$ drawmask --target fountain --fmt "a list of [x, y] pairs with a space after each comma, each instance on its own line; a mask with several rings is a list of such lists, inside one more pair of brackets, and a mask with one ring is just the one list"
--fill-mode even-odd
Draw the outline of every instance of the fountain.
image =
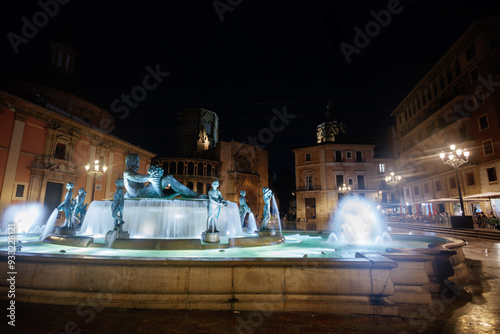
[[388, 233], [387, 223], [376, 208], [376, 203], [360, 197], [351, 196], [343, 199], [339, 204], [332, 221], [333, 227], [333, 232], [329, 237], [329, 241], [344, 244], [353, 244], [357, 245], [370, 244], [387, 244], [393, 241]]
[[[201, 234], [206, 228], [208, 213], [205, 199], [195, 198], [185, 199], [141, 198], [124, 200], [123, 220], [132, 240], [146, 241], [156, 240], [152, 247], [122, 247], [124, 239], [116, 238], [116, 232], [106, 241], [100, 240], [107, 232], [114, 229], [115, 220], [112, 216], [112, 201], [96, 201], [91, 204], [77, 236], [58, 236], [56, 242], [49, 244], [22, 234], [16, 235], [16, 240], [22, 239], [22, 250], [16, 253], [16, 271], [23, 274], [16, 276], [16, 300], [23, 301], [72, 305], [87, 305], [92, 299], [98, 307], [154, 308], [165, 309], [272, 310], [391, 315], [401, 315], [431, 303], [431, 293], [437, 293], [445, 280], [451, 277], [458, 279], [466, 275], [461, 247], [465, 244], [461, 239], [392, 235], [393, 242], [387, 249], [387, 229], [374, 210], [368, 210], [366, 202], [353, 198], [345, 200], [336, 212], [333, 231], [287, 234], [283, 244], [268, 240], [279, 236], [262, 236], [243, 234], [237, 204], [229, 202], [222, 208], [216, 227], [221, 234], [220, 243], [200, 243]], [[199, 241], [193, 247], [163, 248], [158, 245], [165, 241], [179, 242], [186, 239]], [[7, 261], [10, 249], [6, 238], [0, 238], [0, 259]], [[6, 274], [6, 270], [0, 274], [0, 295], [7, 296]], [[278, 219], [276, 201], [271, 201], [270, 220]], [[66, 243], [71, 238], [79, 243]]]

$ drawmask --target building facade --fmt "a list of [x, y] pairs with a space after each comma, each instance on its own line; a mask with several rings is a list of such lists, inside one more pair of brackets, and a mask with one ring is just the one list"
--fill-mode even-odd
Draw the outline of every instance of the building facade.
[[[410, 92], [391, 114], [396, 120], [398, 142], [397, 149], [398, 157], [397, 166], [403, 175], [403, 194], [408, 213], [434, 214], [444, 212], [451, 214], [460, 214], [460, 206], [458, 202], [458, 186], [460, 185], [465, 202], [465, 213], [469, 215], [478, 210], [497, 215], [500, 208], [497, 200], [473, 200], [467, 201], [467, 197], [489, 193], [499, 193], [500, 149], [500, 70], [500, 15], [475, 22], [451, 47]], [[448, 152], [451, 144], [467, 149], [470, 153], [469, 161], [458, 169], [460, 183], [456, 180], [455, 170], [443, 163], [439, 156], [441, 152]]]
[[[347, 142], [343, 136], [347, 133], [346, 126], [334, 120], [331, 104], [328, 102], [325, 122], [316, 127], [317, 145], [294, 149], [295, 159], [296, 201], [298, 228], [308, 230], [327, 230], [332, 228], [329, 223], [341, 199], [345, 196], [354, 195], [372, 200], [384, 211], [397, 209], [401, 211], [398, 190], [385, 184], [385, 176], [394, 169], [394, 160], [390, 155], [377, 153], [377, 145], [371, 144]], [[346, 187], [348, 191], [340, 189]]]
[[151, 162], [162, 167], [166, 173], [170, 174], [189, 188], [201, 194], [207, 194], [213, 181], [218, 180], [220, 184], [219, 188], [223, 196], [227, 200], [238, 203], [241, 190], [245, 190], [247, 203], [257, 219], [261, 218], [263, 206], [262, 187], [268, 187], [268, 152], [255, 146], [230, 140], [229, 142], [218, 140], [218, 117], [216, 113], [205, 109], [185, 109], [179, 114], [175, 152], [181, 156], [173, 157], [155, 157]]
[[[125, 168], [125, 158], [128, 153], [138, 153], [141, 159], [140, 173], [146, 174], [152, 158], [154, 154], [113, 136], [101, 128], [105, 122], [107, 129], [113, 125], [114, 118], [109, 112], [70, 92], [40, 83], [17, 80], [4, 83], [0, 95], [0, 212], [10, 205], [30, 203], [42, 203], [49, 213], [63, 201], [66, 192], [65, 183], [74, 183], [73, 195], [78, 194], [78, 189], [83, 188], [88, 192], [85, 201], [89, 205], [93, 194], [95, 200], [111, 198], [116, 188], [115, 180], [121, 177]], [[61, 87], [71, 87], [73, 81], [71, 77], [74, 63], [75, 52], [63, 45], [55, 43], [53, 47], [52, 68], [45, 72], [42, 79], [56, 78]], [[95, 179], [86, 173], [85, 165], [89, 163], [93, 165], [95, 160], [108, 167], [105, 174]]]

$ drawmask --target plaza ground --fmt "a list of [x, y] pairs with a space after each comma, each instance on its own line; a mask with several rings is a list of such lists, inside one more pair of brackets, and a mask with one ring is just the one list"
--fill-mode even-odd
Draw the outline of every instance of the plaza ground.
[[[16, 328], [9, 326], [5, 316], [0, 325], [0, 333], [106, 333], [111, 334], [122, 333], [219, 333], [377, 333], [500, 333], [500, 241], [496, 241], [473, 237], [461, 237], [469, 243], [463, 248], [469, 273], [469, 281], [467, 285], [456, 290], [456, 294], [436, 298], [429, 308], [418, 309], [419, 314], [411, 318], [330, 314], [303, 312], [299, 313], [247, 311], [179, 311], [136, 309], [96, 308], [92, 313], [79, 311], [76, 306], [68, 306], [20, 303], [16, 304]], [[393, 225], [391, 232], [408, 233], [408, 228], [403, 229]], [[427, 232], [412, 230], [412, 234], [431, 234]], [[431, 232], [437, 237], [447, 235]]]

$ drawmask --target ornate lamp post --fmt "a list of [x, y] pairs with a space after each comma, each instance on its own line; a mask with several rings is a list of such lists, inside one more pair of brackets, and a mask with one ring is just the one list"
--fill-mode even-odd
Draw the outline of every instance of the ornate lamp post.
[[385, 180], [387, 184], [393, 187], [395, 187], [401, 180], [401, 176], [397, 175], [396, 176], [394, 172], [391, 172], [390, 175], [385, 177]]
[[98, 177], [103, 175], [107, 170], [107, 166], [103, 165], [102, 168], [99, 160], [95, 160], [94, 163], [94, 169], [90, 171], [90, 164], [87, 164], [85, 167], [87, 174], [91, 176], [93, 179], [92, 194], [91, 201], [95, 200], [94, 199], [95, 179]]
[[444, 152], [440, 153], [440, 157], [444, 163], [454, 168], [456, 173], [457, 185], [460, 202], [461, 209], [462, 213], [462, 216], [465, 216], [463, 201], [460, 184], [460, 181], [458, 172], [458, 168], [462, 165], [468, 162], [469, 152], [465, 149], [457, 149], [455, 145], [450, 145], [450, 151], [447, 155]]

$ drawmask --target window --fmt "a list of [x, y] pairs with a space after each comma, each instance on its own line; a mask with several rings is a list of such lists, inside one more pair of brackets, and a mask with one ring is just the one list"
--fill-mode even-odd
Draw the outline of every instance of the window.
[[311, 161], [311, 154], [310, 153], [306, 153], [305, 155], [305, 159], [306, 163], [307, 161]]
[[460, 131], [460, 136], [461, 140], [466, 141], [467, 139], [467, 131], [466, 127], [462, 127], [458, 130]]
[[465, 50], [466, 60], [469, 61], [475, 56], [475, 52], [474, 45], [472, 45], [467, 49]]
[[487, 168], [488, 181], [491, 182], [496, 182], [497, 180], [496, 168], [494, 167], [490, 167], [492, 168]]
[[446, 86], [445, 83], [445, 79], [443, 74], [441, 74], [439, 79], [440, 89], [440, 90], [444, 90], [445, 86]]
[[346, 153], [346, 158], [348, 159], [352, 159], [352, 152], [348, 151]]
[[474, 98], [475, 106], [477, 107], [483, 103], [484, 102], [484, 98], [482, 90], [480, 90], [474, 93]]
[[479, 74], [477, 66], [475, 67], [469, 72], [471, 83], [472, 83], [478, 80], [479, 76]]
[[489, 126], [487, 114], [482, 114], [478, 119], [479, 127], [480, 131], [482, 131], [488, 128]]
[[455, 177], [450, 177], [449, 179], [450, 189], [454, 189], [457, 188], [456, 179]]
[[446, 71], [446, 76], [448, 83], [448, 84], [452, 82], [453, 80], [452, 72], [450, 68], [449, 67]]
[[490, 139], [487, 140], [482, 142], [483, 149], [483, 153], [485, 157], [486, 156], [494, 153], [492, 142], [492, 140]]
[[361, 162], [363, 161], [362, 156], [362, 152], [360, 151], [356, 151], [356, 160], [357, 162]]
[[435, 183], [436, 192], [437, 191], [442, 191], [442, 187], [441, 180], [437, 180]]
[[365, 184], [364, 175], [357, 175], [357, 179], [358, 189], [365, 189]]
[[455, 77], [458, 77], [461, 73], [461, 69], [460, 64], [458, 60], [456, 60], [454, 65]]
[[342, 186], [344, 183], [344, 176], [342, 175], [336, 175], [336, 186], [337, 188]]
[[434, 96], [435, 96], [439, 93], [438, 92], [437, 82], [435, 83], [433, 83], [432, 86]]
[[57, 159], [65, 160], [64, 159], [66, 158], [66, 145], [61, 143], [57, 143], [56, 145], [54, 157]]
[[402, 122], [402, 117], [400, 114], [398, 117], [398, 123], [401, 124]]
[[27, 191], [26, 190], [28, 186], [28, 183], [26, 182], [15, 182], [14, 185], [12, 195], [12, 200], [26, 200], [27, 195]]
[[348, 179], [348, 184], [349, 186], [353, 186], [353, 179], [351, 178]]
[[335, 151], [335, 162], [342, 162], [342, 152], [340, 151]]
[[426, 182], [426, 184], [424, 184], [424, 193], [427, 194], [429, 193], [429, 186]]
[[474, 175], [473, 173], [466, 173], [466, 178], [468, 187], [469, 186], [471, 186], [475, 184]]
[[306, 176], [305, 178], [306, 186], [306, 190], [312, 190], [313, 188], [313, 177], [311, 174], [310, 176]]
[[379, 173], [385, 173], [385, 164], [383, 163], [379, 163]]
[[409, 188], [406, 188], [406, 197], [409, 197], [410, 195]]
[[65, 70], [69, 70], [70, 61], [70, 57], [67, 53], [66, 57]]
[[414, 186], [414, 194], [415, 196], [419, 195], [419, 187], [418, 186]]

